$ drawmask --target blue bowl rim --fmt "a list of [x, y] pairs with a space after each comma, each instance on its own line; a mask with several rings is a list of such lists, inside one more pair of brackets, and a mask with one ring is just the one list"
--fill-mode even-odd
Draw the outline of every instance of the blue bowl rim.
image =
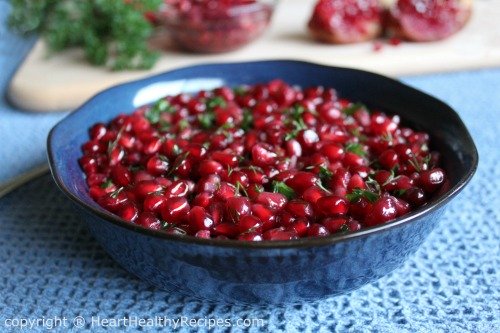
[[[407, 85], [396, 79], [390, 78], [383, 75], [359, 69], [325, 65], [304, 61], [284, 59], [275, 59], [271, 60], [265, 60], [241, 62], [218, 62], [186, 66], [110, 87], [98, 93], [56, 124], [49, 133], [47, 140], [47, 151], [50, 170], [55, 181], [60, 190], [79, 206], [116, 226], [137, 232], [143, 235], [172, 241], [206, 246], [248, 249], [291, 249], [323, 246], [330, 245], [379, 233], [411, 223], [423, 217], [444, 206], [460, 192], [470, 181], [478, 168], [479, 158], [476, 146], [467, 128], [455, 110], [435, 97]], [[438, 197], [434, 199], [432, 203], [419, 208], [402, 217], [387, 223], [366, 228], [357, 231], [344, 234], [335, 234], [323, 237], [302, 238], [294, 240], [280, 241], [269, 241], [251, 242], [235, 240], [207, 239], [184, 235], [173, 235], [143, 227], [123, 220], [116, 215], [104, 210], [100, 210], [85, 203], [66, 186], [55, 165], [55, 155], [53, 149], [54, 135], [62, 125], [76, 113], [84, 111], [87, 105], [91, 103], [96, 97], [107, 94], [111, 90], [115, 90], [129, 85], [148, 82], [152, 79], [159, 78], [168, 74], [204, 66], [231, 65], [240, 66], [254, 63], [274, 63], [274, 67], [280, 63], [291, 63], [322, 67], [328, 70], [345, 70], [354, 71], [389, 81], [437, 102], [456, 115], [458, 125], [463, 128], [464, 139], [470, 142], [473, 154], [470, 169], [462, 175], [457, 183]]]

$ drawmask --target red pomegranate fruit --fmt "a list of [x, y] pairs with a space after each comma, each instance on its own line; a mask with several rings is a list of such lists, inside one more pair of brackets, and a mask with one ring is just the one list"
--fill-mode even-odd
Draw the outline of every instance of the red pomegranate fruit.
[[343, 44], [360, 42], [372, 39], [378, 36], [382, 31], [382, 8], [379, 0], [321, 0], [316, 3], [312, 16], [309, 21], [308, 26], [310, 32], [314, 38], [327, 43]]
[[389, 9], [389, 16], [387, 29], [389, 34], [394, 36], [412, 41], [421, 42], [427, 42], [441, 40], [446, 38], [454, 34], [463, 28], [471, 16], [472, 8], [472, 0], [398, 0]]

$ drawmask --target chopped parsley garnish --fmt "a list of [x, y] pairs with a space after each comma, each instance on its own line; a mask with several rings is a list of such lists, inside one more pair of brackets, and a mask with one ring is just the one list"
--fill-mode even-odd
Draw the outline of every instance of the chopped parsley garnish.
[[264, 192], [264, 189], [262, 185], [256, 184], [255, 183], [254, 189], [255, 187], [255, 191], [258, 193], [260, 193]]
[[344, 224], [340, 227], [340, 231], [342, 232], [346, 232], [350, 231], [348, 226], [345, 224]]
[[113, 184], [112, 180], [108, 178], [107, 180], [100, 185], [100, 188], [104, 189], [108, 188], [113, 185]]
[[348, 116], [352, 116], [355, 112], [361, 109], [367, 109], [367, 108], [364, 104], [360, 103], [354, 103], [342, 109], [342, 112]]
[[351, 152], [359, 156], [366, 156], [366, 152], [363, 148], [363, 145], [362, 145], [358, 143], [348, 143], [345, 148], [347, 150], [345, 151]]
[[248, 197], [248, 193], [245, 188], [244, 185], [240, 184], [242, 183], [238, 181], [236, 183], [235, 194], [243, 195], [247, 197]]
[[297, 137], [298, 133], [302, 130], [308, 129], [302, 118], [298, 119], [300, 120], [294, 120], [292, 121], [293, 129], [285, 135], [285, 141], [288, 141]]
[[242, 96], [243, 95], [247, 92], [248, 88], [244, 86], [236, 86], [238, 87], [234, 87], [233, 90], [234, 94], [238, 96]]
[[184, 119], [183, 119], [178, 122], [178, 127], [180, 131], [182, 131], [189, 127], [189, 123], [188, 120]]
[[354, 189], [351, 193], [347, 194], [346, 197], [350, 202], [355, 202], [362, 198], [364, 198], [370, 202], [374, 202], [378, 200], [379, 198], [379, 194], [367, 190], [359, 189]]
[[399, 189], [395, 191], [394, 190], [394, 194], [399, 197], [403, 196], [406, 192], [408, 190], [404, 189]]
[[295, 195], [296, 195], [294, 190], [283, 182], [279, 181], [274, 181], [272, 184], [272, 191], [276, 193], [280, 193], [286, 196], [289, 200], [295, 197]]
[[322, 166], [318, 167], [320, 168], [319, 176], [322, 181], [327, 181], [331, 179], [334, 173], [327, 168]]
[[365, 183], [370, 189], [379, 193], [381, 192], [380, 184], [374, 179], [369, 176], [365, 182]]
[[251, 128], [253, 127], [253, 115], [250, 109], [245, 109], [243, 113], [243, 119], [241, 124], [241, 128], [246, 132], [247, 131]]
[[161, 99], [156, 102], [145, 112], [145, 116], [150, 123], [152, 124], [156, 124], [160, 122], [161, 118], [161, 114], [164, 112], [172, 112], [176, 109], [172, 107], [168, 101], [164, 99]]
[[295, 120], [298, 121], [302, 119], [301, 117], [304, 112], [305, 112], [305, 108], [302, 105], [296, 104], [289, 109], [287, 113]]
[[224, 98], [220, 96], [216, 96], [211, 98], [206, 101], [206, 105], [208, 109], [213, 109], [216, 107], [226, 107], [227, 103], [224, 99]]
[[393, 169], [391, 169], [390, 172], [391, 173], [387, 180], [381, 185], [384, 186], [385, 186], [391, 183], [401, 177], [399, 176], [395, 176], [395, 170]]
[[205, 111], [205, 112], [199, 115], [198, 116], [198, 120], [200, 124], [201, 127], [205, 129], [209, 129], [213, 127], [215, 120], [215, 116], [213, 112], [209, 111]]

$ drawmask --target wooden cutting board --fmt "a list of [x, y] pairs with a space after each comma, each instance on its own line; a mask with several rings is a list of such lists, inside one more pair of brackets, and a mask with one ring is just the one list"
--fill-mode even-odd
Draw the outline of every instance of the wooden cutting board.
[[47, 58], [43, 42], [38, 42], [12, 80], [8, 92], [10, 100], [17, 106], [23, 109], [35, 111], [50, 111], [71, 110], [99, 91], [113, 85], [175, 68], [199, 63], [239, 61], [265, 59], [298, 59], [331, 65], [360, 68], [392, 76], [500, 66], [500, 0], [476, 0], [474, 4], [474, 12], [470, 22], [461, 32], [445, 41], [430, 43], [403, 43], [398, 46], [385, 45], [379, 53], [374, 51], [373, 42], [351, 45], [336, 46], [317, 43], [308, 38], [305, 26], [312, 9], [314, 0], [282, 0], [277, 8], [270, 28], [262, 38], [252, 44], [232, 53], [213, 55], [203, 55], [183, 53], [169, 44], [168, 38], [159, 36], [156, 40], [165, 52], [155, 67], [149, 71], [111, 72], [105, 69], [88, 65], [83, 59], [82, 53], [77, 50], [73, 50]]

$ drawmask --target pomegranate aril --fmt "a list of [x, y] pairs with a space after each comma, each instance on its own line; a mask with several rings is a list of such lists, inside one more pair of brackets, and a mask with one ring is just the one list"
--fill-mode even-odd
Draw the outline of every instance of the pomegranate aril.
[[214, 235], [220, 235], [225, 236], [229, 238], [235, 237], [238, 233], [238, 228], [236, 225], [229, 223], [223, 223], [216, 225], [213, 229]]
[[302, 197], [302, 199], [312, 204], [316, 204], [317, 200], [327, 195], [327, 192], [321, 188], [317, 186], [312, 186], [303, 192]]
[[97, 201], [99, 205], [112, 212], [117, 212], [127, 203], [128, 199], [128, 198], [121, 188], [117, 190], [109, 193], [104, 196], [100, 197]]
[[397, 213], [398, 216], [401, 216], [408, 213], [409, 212], [411, 208], [409, 203], [399, 198], [393, 198]]
[[320, 180], [318, 176], [310, 172], [298, 171], [294, 176], [290, 178], [285, 182], [287, 186], [291, 187], [295, 192], [302, 194], [306, 190], [311, 187], [317, 185]]
[[251, 212], [250, 199], [243, 197], [236, 197], [235, 196], [227, 198], [225, 205], [226, 207], [226, 212], [228, 220], [234, 223], [238, 222], [240, 219], [240, 217], [250, 214]]
[[152, 156], [148, 161], [146, 165], [146, 169], [150, 174], [155, 176], [159, 176], [166, 173], [167, 172], [169, 168], [169, 164], [168, 159], [164, 156]]
[[[267, 239], [284, 240], [343, 231], [356, 231], [360, 228], [386, 222], [426, 203], [429, 196], [443, 186], [446, 176], [438, 164], [440, 154], [429, 150], [429, 134], [401, 127], [399, 116], [369, 111], [367, 107], [346, 99], [339, 99], [335, 90], [319, 86], [302, 89], [290, 86], [279, 79], [268, 83], [242, 89], [236, 93], [231, 88], [225, 87], [192, 95], [180, 94], [163, 98], [158, 102], [169, 106], [168, 112], [161, 112], [158, 119], [150, 117], [152, 106], [139, 107], [132, 115], [119, 115], [108, 124], [98, 123], [89, 130], [89, 139], [82, 147], [83, 155], [79, 162], [86, 176], [90, 196], [106, 209], [128, 220], [174, 235], [193, 235], [204, 238], [255, 240]], [[209, 128], [202, 127], [205, 115], [211, 116]]]
[[310, 222], [306, 219], [302, 218], [298, 218], [295, 222], [291, 223], [289, 227], [286, 229], [294, 232], [300, 237], [305, 237], [308, 233], [309, 228], [310, 226]]
[[122, 208], [121, 208], [118, 214], [121, 218], [125, 220], [130, 222], [134, 222], [138, 218], [138, 214], [139, 212], [137, 207], [133, 204], [127, 204]]
[[410, 203], [413, 207], [419, 207], [426, 203], [426, 196], [423, 190], [417, 187], [413, 187], [406, 190], [403, 195], [403, 199]]
[[330, 143], [330, 144], [323, 145], [320, 150], [321, 153], [327, 157], [330, 162], [333, 162], [338, 161], [343, 159], [344, 153], [344, 149], [342, 145], [334, 143]]
[[106, 134], [107, 130], [106, 125], [102, 123], [97, 123], [91, 127], [89, 131], [90, 138], [94, 140], [99, 140]]
[[150, 194], [145, 197], [143, 204], [143, 210], [145, 211], [158, 212], [161, 210], [162, 206], [168, 198], [167, 196], [154, 194]]
[[233, 168], [238, 165], [238, 158], [234, 155], [228, 153], [220, 152], [216, 151], [211, 154], [211, 158], [216, 161], [220, 163], [224, 168], [229, 168], [227, 167]]
[[321, 237], [328, 236], [330, 233], [323, 225], [315, 223], [313, 223], [309, 228], [307, 234], [308, 237]]
[[119, 186], [127, 186], [131, 183], [132, 179], [132, 175], [130, 171], [125, 167], [119, 164], [114, 166], [111, 169], [111, 177], [113, 180], [113, 182]]
[[206, 239], [210, 239], [211, 238], [211, 234], [209, 230], [200, 230], [195, 233], [195, 237]]
[[200, 206], [205, 208], [209, 206], [212, 202], [213, 196], [213, 194], [208, 192], [201, 192], [196, 195], [192, 202], [192, 204], [196, 206]]
[[183, 197], [187, 195], [189, 190], [189, 186], [187, 181], [183, 180], [175, 180], [171, 185], [167, 187], [164, 191], [165, 196], [170, 197], [168, 198], [177, 197]]
[[273, 210], [277, 210], [283, 208], [286, 203], [287, 203], [287, 199], [284, 195], [280, 193], [262, 192], [257, 197], [255, 201]]
[[427, 193], [432, 193], [441, 187], [445, 180], [444, 171], [439, 168], [423, 171], [420, 175], [419, 183], [422, 187]]
[[186, 219], [190, 208], [189, 204], [186, 198], [182, 197], [169, 198], [162, 206], [161, 209], [161, 215], [163, 219], [169, 223], [178, 224]]
[[208, 215], [206, 211], [203, 207], [195, 206], [190, 210], [188, 220], [190, 227], [192, 227], [195, 231], [204, 230], [209, 230], [214, 226], [214, 222], [210, 215]]
[[207, 176], [213, 174], [220, 174], [223, 170], [224, 169], [222, 165], [218, 162], [211, 160], [202, 160], [198, 166], [198, 174], [201, 176]]
[[290, 201], [286, 204], [285, 209], [293, 215], [293, 216], [303, 218], [309, 218], [313, 216], [313, 208], [311, 204], [305, 201], [295, 199]]
[[324, 216], [339, 215], [337, 214], [343, 215], [347, 213], [348, 209], [348, 205], [347, 201], [343, 198], [338, 196], [325, 196], [317, 200], [315, 205], [316, 209], [317, 209], [318, 213]]
[[254, 232], [261, 233], [262, 231], [262, 223], [260, 219], [254, 216], [251, 215], [241, 216], [237, 225], [240, 233]]
[[349, 221], [347, 218], [343, 217], [329, 217], [322, 220], [321, 223], [330, 233], [335, 233], [340, 231], [344, 231], [343, 229], [345, 226], [346, 228]]
[[398, 156], [396, 152], [392, 149], [391, 149], [384, 151], [379, 157], [379, 162], [382, 166], [383, 167], [390, 170], [397, 166], [399, 162]]
[[143, 198], [147, 195], [149, 194], [162, 192], [164, 188], [154, 180], [146, 180], [138, 183], [135, 187], [134, 191], [138, 197], [139, 198]]
[[147, 228], [155, 230], [160, 230], [161, 228], [161, 221], [154, 213], [150, 212], [143, 212], [141, 213], [140, 213], [135, 223], [144, 227]]
[[271, 229], [267, 231], [263, 234], [263, 238], [264, 240], [283, 241], [297, 239], [298, 237], [296, 233], [296, 232], [290, 230], [286, 230], [283, 228], [274, 228], [276, 229]]
[[396, 204], [395, 206], [394, 198], [388, 197], [382, 197], [375, 202], [372, 206], [370, 211], [365, 218], [364, 223], [368, 226], [372, 226], [383, 223], [387, 222], [396, 218], [397, 214]]
[[262, 241], [263, 239], [262, 235], [260, 233], [256, 232], [247, 232], [239, 235], [237, 239], [241, 241]]

